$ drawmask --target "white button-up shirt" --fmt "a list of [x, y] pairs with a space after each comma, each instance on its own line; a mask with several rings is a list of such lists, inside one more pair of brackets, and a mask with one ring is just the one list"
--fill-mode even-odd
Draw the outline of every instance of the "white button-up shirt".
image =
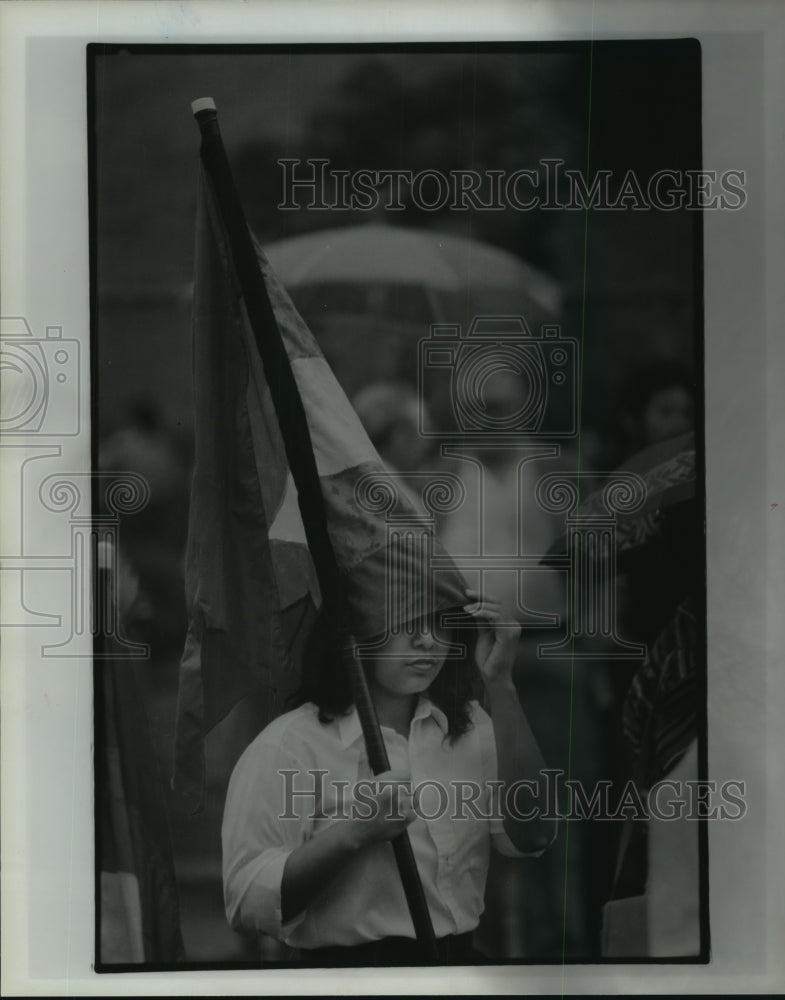
[[[309, 703], [276, 719], [251, 743], [237, 763], [229, 784], [222, 828], [224, 893], [227, 916], [232, 927], [258, 930], [296, 948], [359, 944], [388, 936], [415, 936], [391, 845], [386, 842], [367, 846], [352, 857], [320, 896], [284, 925], [281, 916], [281, 880], [289, 853], [337, 819], [339, 795], [350, 806], [351, 788], [358, 780], [371, 777], [356, 709], [324, 725], [319, 722], [317, 706]], [[407, 828], [437, 938], [474, 930], [482, 913], [491, 842], [504, 855], [522, 857], [504, 832], [501, 818], [482, 818], [493, 814], [497, 761], [492, 720], [476, 701], [471, 703], [473, 726], [453, 744], [446, 738], [447, 718], [426, 696], [419, 697], [408, 738], [382, 726], [392, 770], [410, 771], [414, 790], [423, 782], [416, 819]], [[457, 790], [456, 781], [477, 783], [484, 790], [474, 809], [456, 807], [456, 797], [470, 798], [470, 792]], [[286, 788], [307, 794], [286, 797]], [[447, 809], [440, 788], [444, 788], [450, 800]], [[322, 777], [312, 775], [314, 771], [328, 772]]]

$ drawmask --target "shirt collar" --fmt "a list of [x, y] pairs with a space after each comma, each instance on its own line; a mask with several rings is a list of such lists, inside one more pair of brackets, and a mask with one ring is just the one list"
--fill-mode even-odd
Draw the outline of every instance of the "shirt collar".
[[[357, 739], [362, 737], [362, 729], [356, 706], [353, 705], [350, 712], [337, 718], [340, 741], [343, 747], [350, 747]], [[412, 728], [417, 720], [433, 717], [446, 736], [449, 726], [447, 718], [443, 711], [435, 705], [431, 699], [425, 695], [420, 695], [412, 719]]]

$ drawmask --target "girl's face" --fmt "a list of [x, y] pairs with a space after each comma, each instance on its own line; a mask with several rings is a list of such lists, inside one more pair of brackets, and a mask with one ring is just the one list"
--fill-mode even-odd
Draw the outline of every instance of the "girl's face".
[[417, 695], [427, 690], [442, 668], [446, 653], [446, 648], [438, 643], [449, 643], [450, 628], [435, 624], [442, 615], [438, 614], [415, 621], [412, 633], [402, 633], [390, 636], [382, 652], [370, 661], [372, 672], [371, 677], [373, 685], [387, 694], [401, 696]]

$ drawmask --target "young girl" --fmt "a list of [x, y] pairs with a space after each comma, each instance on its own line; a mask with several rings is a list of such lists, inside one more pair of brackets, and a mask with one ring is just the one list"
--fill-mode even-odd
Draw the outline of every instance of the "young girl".
[[[511, 678], [520, 629], [502, 625], [499, 603], [468, 589], [464, 611], [478, 626], [470, 644], [463, 629], [455, 635], [437, 623], [440, 616], [418, 620], [412, 634], [391, 636], [381, 656], [362, 661], [390, 759], [390, 772], [373, 777], [368, 766], [359, 719], [340, 665], [322, 664], [304, 675], [303, 704], [273, 721], [250, 745], [235, 767], [228, 790], [222, 831], [225, 908], [232, 927], [259, 930], [297, 949], [303, 962], [320, 966], [417, 964], [422, 960], [389, 840], [408, 829], [443, 963], [466, 964], [478, 960], [470, 941], [483, 909], [490, 846], [509, 856], [539, 855], [555, 836], [555, 823], [537, 816], [536, 806], [544, 765]], [[445, 656], [445, 642], [474, 645], [474, 662]], [[472, 697], [472, 680], [478, 666], [490, 715]]]

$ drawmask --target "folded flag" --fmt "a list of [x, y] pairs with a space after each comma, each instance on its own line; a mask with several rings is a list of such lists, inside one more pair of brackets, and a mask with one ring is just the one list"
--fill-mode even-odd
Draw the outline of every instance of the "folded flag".
[[[256, 254], [270, 309], [271, 336], [281, 336], [294, 378], [292, 386], [279, 370], [265, 370], [238, 277], [231, 241], [217, 205], [211, 180], [201, 168], [197, 215], [193, 320], [193, 367], [195, 414], [195, 456], [186, 560], [186, 593], [190, 622], [181, 664], [175, 758], [175, 786], [200, 798], [204, 781], [203, 737], [238, 701], [255, 689], [267, 690], [270, 719], [284, 708], [285, 694], [297, 685], [298, 657], [322, 597], [271, 392], [297, 392], [305, 412], [324, 513], [348, 616], [345, 628], [360, 641], [385, 632], [390, 617], [390, 565], [395, 561], [397, 577], [407, 582], [394, 601], [394, 622], [401, 623], [427, 610], [435, 612], [465, 604], [464, 580], [430, 531], [426, 544], [397, 548], [393, 560], [386, 514], [359, 502], [355, 487], [369, 474], [384, 476], [385, 468], [317, 344], [257, 244]], [[413, 499], [400, 493], [395, 514], [416, 519], [420, 512]], [[422, 565], [432, 554], [440, 556], [438, 574]]]

